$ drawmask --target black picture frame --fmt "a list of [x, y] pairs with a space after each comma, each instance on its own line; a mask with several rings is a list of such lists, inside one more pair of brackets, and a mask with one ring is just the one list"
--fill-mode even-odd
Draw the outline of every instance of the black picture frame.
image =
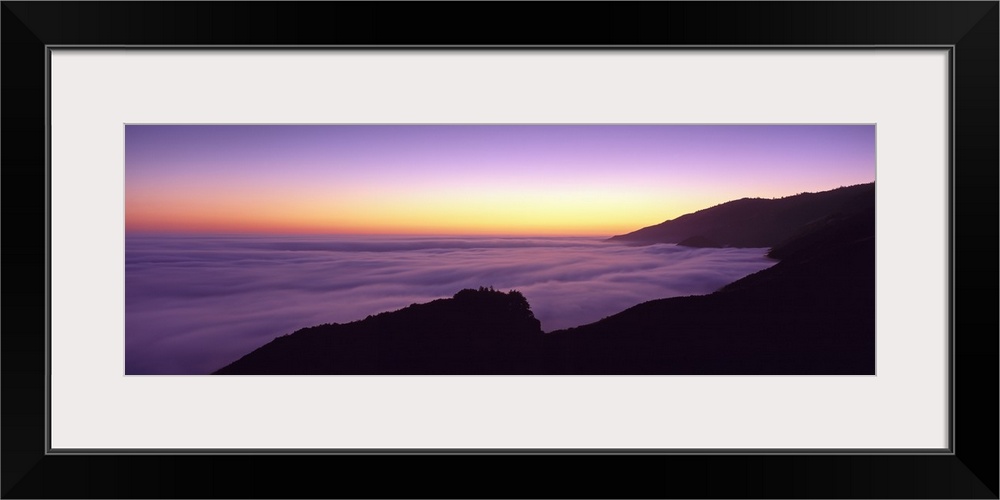
[[[998, 261], [998, 65], [999, 2], [802, 2], [493, 3], [156, 2], [3, 2], [0, 12], [2, 83], [2, 134], [4, 261], [9, 266], [3, 294], [2, 377], [2, 485], [3, 498], [378, 497], [457, 497], [916, 498], [998, 498]], [[780, 46], [799, 47], [950, 46], [952, 66], [953, 198], [951, 231], [953, 240], [952, 449], [946, 454], [757, 454], [593, 455], [512, 453], [503, 455], [401, 454], [334, 455], [322, 454], [48, 454], [46, 437], [47, 309], [47, 46], [357, 46], [402, 45], [476, 47], [503, 46]]]

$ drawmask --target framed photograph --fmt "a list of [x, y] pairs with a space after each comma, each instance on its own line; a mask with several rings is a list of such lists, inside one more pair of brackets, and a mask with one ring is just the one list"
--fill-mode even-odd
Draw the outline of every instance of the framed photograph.
[[[524, 23], [526, 7], [513, 3], [472, 30], [440, 19], [481, 19], [489, 4], [119, 3], [4, 2], [4, 126], [7, 203], [9, 281], [3, 355], [4, 497], [248, 497], [353, 496], [525, 496], [524, 485], [500, 479], [518, 473], [546, 488], [526, 496], [688, 497], [890, 497], [997, 498], [997, 329], [996, 293], [998, 150], [998, 3], [653, 3], [574, 7], [574, 15], [613, 27], [603, 35], [541, 16]], [[442, 467], [484, 485], [472, 491], [422, 479]], [[338, 484], [293, 478], [316, 466], [338, 468]], [[585, 477], [572, 487], [545, 477], [563, 464]], [[360, 480], [374, 469], [401, 479], [376, 486]], [[525, 39], [503, 27], [516, 20]], [[695, 30], [693, 18], [714, 20]]]
[[[125, 124], [125, 375], [132, 375], [876, 375], [876, 125], [556, 124], [424, 124], [194, 125]], [[477, 55], [487, 65], [504, 66], [566, 60], [566, 55]], [[453, 53], [407, 53], [399, 61], [417, 59], [442, 66], [439, 75], [469, 62]], [[349, 60], [324, 56], [309, 64], [351, 73]], [[575, 53], [589, 72], [616, 59]], [[652, 55], [640, 63], [645, 67], [681, 65], [684, 60]], [[389, 53], [374, 53], [363, 59], [386, 68], [397, 64]], [[564, 61], [559, 75], [571, 72]]]

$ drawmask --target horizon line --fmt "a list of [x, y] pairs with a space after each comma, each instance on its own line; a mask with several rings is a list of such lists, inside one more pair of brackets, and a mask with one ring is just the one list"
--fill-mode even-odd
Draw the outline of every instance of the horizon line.
[[341, 231], [290, 231], [284, 230], [266, 231], [212, 230], [180, 230], [134, 229], [124, 228], [123, 232], [125, 236], [165, 236], [188, 237], [243, 237], [264, 236], [275, 237], [279, 236], [292, 237], [338, 236], [353, 237], [419, 237], [446, 238], [450, 237], [463, 238], [475, 237], [480, 238], [590, 238], [607, 239], [622, 235], [688, 215], [744, 199], [755, 199], [778, 200], [801, 195], [822, 193], [842, 189], [875, 184], [876, 180], [868, 182], [839, 186], [823, 190], [809, 191], [801, 191], [791, 194], [773, 197], [763, 197], [745, 196], [741, 198], [735, 198], [704, 207], [690, 212], [644, 225], [638, 224], [630, 228], [624, 228], [611, 234], [607, 232], [565, 234], [546, 232], [475, 232], [428, 231], [406, 232], [383, 231], [375, 232]]
[[392, 238], [404, 237], [419, 238], [547, 238], [574, 238], [607, 239], [618, 235], [596, 234], [563, 234], [541, 233], [443, 233], [439, 232], [417, 233], [390, 232], [372, 233], [342, 232], [269, 232], [265, 231], [257, 232], [197, 231], [127, 230], [122, 233], [126, 236], [166, 236], [189, 237], [312, 237], [322, 236], [365, 237], [377, 238], [381, 237]]

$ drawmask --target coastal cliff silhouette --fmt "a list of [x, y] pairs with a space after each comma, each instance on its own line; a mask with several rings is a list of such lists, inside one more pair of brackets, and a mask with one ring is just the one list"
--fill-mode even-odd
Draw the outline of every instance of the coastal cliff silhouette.
[[544, 333], [524, 296], [518, 291], [505, 292], [486, 287], [462, 290], [452, 296], [343, 324], [327, 324], [302, 329], [276, 339], [215, 372], [221, 374], [541, 375], [548, 374], [626, 375], [785, 374], [875, 374], [875, 187], [873, 183], [771, 200], [743, 198], [614, 238], [609, 241], [637, 244], [674, 243], [696, 246], [770, 247], [769, 256], [779, 261], [776, 265], [736, 281], [711, 294], [647, 301], [591, 324]]
[[874, 203], [874, 182], [815, 193], [806, 193], [775, 199], [747, 198], [731, 201], [625, 234], [612, 237], [609, 241], [639, 244], [672, 243], [696, 247], [747, 247], [760, 248], [771, 247], [781, 243], [807, 228], [809, 224], [834, 214], [846, 215], [866, 208], [870, 202]]

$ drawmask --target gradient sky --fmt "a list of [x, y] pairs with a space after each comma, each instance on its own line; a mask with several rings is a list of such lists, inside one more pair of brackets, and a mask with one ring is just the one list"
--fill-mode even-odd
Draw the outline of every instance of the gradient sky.
[[731, 126], [709, 125], [125, 125], [125, 213], [126, 231], [169, 233], [525, 235], [611, 235], [624, 233], [730, 200], [746, 197], [778, 197], [875, 181], [875, 125], [745, 125]]

